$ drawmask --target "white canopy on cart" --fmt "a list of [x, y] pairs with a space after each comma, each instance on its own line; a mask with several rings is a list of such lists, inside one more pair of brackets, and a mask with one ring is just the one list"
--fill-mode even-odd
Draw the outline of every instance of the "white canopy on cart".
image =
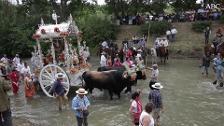
[[68, 21], [67, 22], [63, 22], [59, 24], [49, 24], [45, 25], [42, 18], [41, 23], [36, 31], [33, 35], [33, 38], [36, 39], [42, 39], [55, 38], [67, 36], [72, 35], [76, 35], [80, 34], [80, 30], [79, 32], [78, 28], [72, 18], [72, 16], [70, 16]]

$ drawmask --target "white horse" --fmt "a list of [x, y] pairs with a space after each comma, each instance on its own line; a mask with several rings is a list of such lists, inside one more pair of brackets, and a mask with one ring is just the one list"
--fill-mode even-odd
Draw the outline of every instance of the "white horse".
[[151, 48], [150, 50], [151, 50], [152, 64], [157, 64], [157, 53], [155, 48]]

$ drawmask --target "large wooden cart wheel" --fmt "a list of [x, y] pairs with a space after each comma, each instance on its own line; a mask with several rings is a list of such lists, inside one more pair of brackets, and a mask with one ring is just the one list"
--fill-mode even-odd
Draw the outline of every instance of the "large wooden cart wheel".
[[66, 76], [65, 77], [62, 81], [62, 83], [66, 91], [65, 94], [67, 95], [69, 91], [70, 86], [69, 79], [66, 73], [62, 68], [58, 66], [53, 64], [49, 64], [49, 65], [44, 66], [41, 71], [39, 77], [39, 79], [40, 85], [44, 93], [49, 97], [55, 97], [55, 96], [51, 90], [56, 79], [56, 74], [61, 73], [62, 73]]

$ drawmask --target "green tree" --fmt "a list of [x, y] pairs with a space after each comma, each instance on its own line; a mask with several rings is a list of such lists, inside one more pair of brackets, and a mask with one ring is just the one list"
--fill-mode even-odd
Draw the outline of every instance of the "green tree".
[[99, 12], [98, 13], [86, 15], [79, 18], [78, 17], [77, 23], [80, 29], [83, 33], [83, 40], [85, 40], [88, 44], [89, 45], [93, 47], [97, 46], [98, 44], [99, 43], [105, 40], [109, 40], [108, 39], [114, 40], [116, 36], [117, 30], [117, 26], [111, 23], [111, 21], [107, 19], [106, 15], [103, 14]]
[[175, 9], [176, 12], [185, 11], [192, 9], [194, 10], [197, 9], [198, 5], [196, 4], [196, 0], [176, 0], [176, 1], [172, 3], [172, 5]]
[[1, 34], [0, 43], [1, 45], [0, 50], [0, 54], [5, 53], [9, 55], [16, 55], [14, 54], [19, 53], [23, 56], [24, 56], [31, 53], [26, 53], [29, 52], [33, 49], [29, 46], [30, 44], [29, 37], [26, 36], [29, 35], [30, 35], [30, 31], [25, 27], [25, 22], [24, 24], [20, 24], [22, 20], [19, 18], [23, 16], [18, 15], [16, 7], [5, 1], [4, 2], [0, 2], [0, 19], [1, 17], [0, 24], [1, 22], [0, 31], [0, 36]]

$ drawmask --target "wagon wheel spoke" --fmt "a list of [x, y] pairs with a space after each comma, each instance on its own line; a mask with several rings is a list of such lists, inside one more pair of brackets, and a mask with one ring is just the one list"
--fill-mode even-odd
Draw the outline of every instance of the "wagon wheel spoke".
[[43, 84], [44, 87], [48, 86], [51, 85], [49, 86], [53, 85], [51, 81], [47, 80], [43, 80], [44, 83]]
[[43, 78], [44, 76], [47, 80], [51, 80], [52, 82], [52, 78], [51, 78], [45, 74], [43, 74]]
[[52, 87], [52, 85], [45, 85], [45, 87], [44, 85], [45, 89], [49, 87]]
[[47, 73], [49, 77], [53, 78], [51, 74], [49, 73], [47, 69], [46, 69], [43, 71]]
[[52, 78], [55, 78], [55, 74], [52, 68], [52, 66], [50, 66], [50, 70], [51, 72]]

